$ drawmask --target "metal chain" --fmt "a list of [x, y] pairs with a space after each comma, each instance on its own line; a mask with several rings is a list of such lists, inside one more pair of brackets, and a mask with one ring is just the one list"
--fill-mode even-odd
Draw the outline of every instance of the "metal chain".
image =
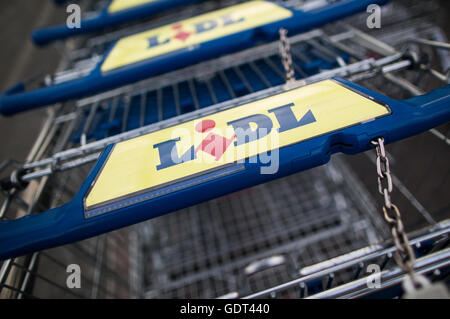
[[402, 221], [401, 214], [397, 206], [393, 204], [390, 196], [393, 189], [392, 176], [391, 176], [389, 160], [386, 154], [384, 143], [384, 138], [380, 137], [372, 141], [372, 144], [376, 146], [377, 159], [376, 162], [378, 181], [378, 190], [384, 199], [383, 211], [385, 220], [390, 227], [394, 242], [397, 249], [394, 254], [394, 258], [399, 267], [407, 273], [416, 287], [420, 287], [422, 285], [416, 279], [417, 275], [414, 270], [415, 256], [414, 252], [410, 244]]
[[293, 66], [292, 57], [290, 51], [290, 44], [288, 39], [287, 36], [288, 31], [286, 29], [282, 28], [279, 31], [280, 39], [279, 48], [280, 50], [282, 63], [285, 70], [286, 83], [289, 84], [295, 82], [295, 74]]

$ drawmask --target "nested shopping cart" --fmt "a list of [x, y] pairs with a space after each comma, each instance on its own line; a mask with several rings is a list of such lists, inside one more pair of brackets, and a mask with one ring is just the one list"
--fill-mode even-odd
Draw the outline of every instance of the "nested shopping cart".
[[[336, 155], [329, 164], [212, 200], [142, 223], [80, 242], [4, 261], [0, 273], [0, 292], [3, 298], [121, 298], [307, 298], [398, 297], [402, 295], [403, 271], [394, 263], [395, 246], [381, 212], [382, 199], [378, 194], [375, 150], [355, 156]], [[270, 95], [283, 88], [287, 79], [279, 40], [250, 49], [189, 67], [87, 98], [59, 104], [48, 110], [48, 118], [25, 164], [9, 161], [2, 164], [2, 172], [27, 170], [21, 180], [30, 184], [23, 190], [16, 187], [6, 192], [0, 213], [1, 219], [14, 219], [27, 214], [35, 214], [69, 201], [78, 190], [101, 151], [109, 144], [125, 140], [232, 105]], [[384, 16], [385, 26], [382, 33], [368, 33], [356, 18], [289, 38], [291, 56], [295, 79], [304, 85], [335, 76], [339, 76], [398, 99], [422, 94], [448, 81], [449, 51], [435, 47], [447, 42], [443, 33], [418, 6], [419, 12], [392, 5]], [[447, 124], [423, 134], [388, 146], [394, 187], [393, 200], [400, 208], [417, 258], [416, 271], [435, 281], [448, 281], [449, 252], [448, 248], [449, 216], [449, 128]], [[89, 39], [86, 48], [74, 52], [63, 63], [60, 77], [87, 71], [97, 48], [114, 39], [114, 33]], [[82, 270], [81, 289], [68, 289], [66, 267], [77, 263]], [[375, 287], [367, 285], [370, 265], [376, 265], [380, 271], [380, 285]]]

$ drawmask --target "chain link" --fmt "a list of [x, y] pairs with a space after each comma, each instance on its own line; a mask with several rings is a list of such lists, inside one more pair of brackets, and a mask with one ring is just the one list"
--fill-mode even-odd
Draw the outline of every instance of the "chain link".
[[392, 177], [391, 174], [389, 160], [386, 154], [384, 143], [384, 138], [380, 137], [372, 141], [372, 144], [376, 146], [377, 159], [376, 163], [378, 182], [378, 191], [383, 196], [384, 200], [383, 210], [384, 218], [390, 227], [394, 242], [397, 249], [394, 254], [394, 258], [399, 267], [407, 273], [416, 287], [422, 286], [416, 279], [416, 274], [414, 270], [415, 256], [414, 252], [410, 244], [402, 221], [401, 214], [397, 206], [392, 203], [391, 196], [393, 189]]
[[280, 50], [282, 63], [285, 70], [285, 78], [287, 84], [289, 84], [295, 82], [295, 74], [293, 66], [292, 57], [290, 51], [290, 44], [288, 39], [287, 36], [288, 31], [286, 29], [282, 28], [279, 30], [280, 40], [279, 48]]

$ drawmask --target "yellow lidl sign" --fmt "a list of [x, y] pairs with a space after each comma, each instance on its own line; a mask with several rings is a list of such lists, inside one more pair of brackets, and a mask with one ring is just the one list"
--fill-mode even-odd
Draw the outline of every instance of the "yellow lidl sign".
[[101, 72], [106, 72], [130, 65], [136, 63], [180, 50], [192, 48], [199, 44], [277, 21], [291, 17], [294, 14], [289, 10], [267, 1], [250, 1], [185, 20], [158, 28], [127, 37], [118, 41], [108, 55], [101, 67]]
[[127, 198], [193, 177], [197, 177], [225, 166], [294, 144], [299, 142], [389, 114], [389, 108], [349, 89], [334, 80], [326, 80], [236, 107], [232, 108], [191, 121], [147, 134], [115, 145], [85, 199], [86, 210], [100, 207], [104, 204]]
[[114, 13], [122, 11], [139, 6], [150, 3], [155, 2], [161, 0], [113, 0], [109, 6], [108, 7], [108, 12], [110, 13]]

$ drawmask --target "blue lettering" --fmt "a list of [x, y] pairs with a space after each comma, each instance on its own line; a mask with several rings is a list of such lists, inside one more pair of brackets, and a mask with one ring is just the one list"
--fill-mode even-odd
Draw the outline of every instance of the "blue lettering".
[[149, 47], [147, 48], [151, 48], [165, 44], [171, 41], [169, 40], [171, 39], [166, 39], [165, 41], [159, 42], [159, 36], [155, 35], [157, 36], [150, 37], [148, 40], [149, 44]]
[[[273, 126], [271, 119], [267, 115], [257, 114], [255, 115], [249, 116], [241, 119], [229, 122], [227, 124], [232, 126], [235, 131], [236, 137], [235, 146], [247, 143], [261, 138], [269, 134]], [[250, 123], [254, 123], [258, 126], [255, 130], [251, 130]]]
[[218, 24], [216, 21], [212, 20], [208, 20], [200, 23], [195, 24], [196, 32], [197, 33], [202, 33], [216, 28]]
[[193, 160], [196, 158], [195, 150], [194, 146], [193, 146], [179, 158], [178, 154], [176, 144], [181, 138], [177, 138], [172, 140], [153, 145], [155, 146], [152, 147], [159, 150], [160, 162], [162, 163], [156, 167], [158, 171], [159, 170], [167, 168], [176, 165]]
[[269, 110], [269, 113], [274, 113], [280, 125], [280, 127], [278, 130], [279, 133], [286, 131], [302, 126], [316, 122], [316, 120], [311, 110], [310, 110], [299, 120], [297, 120], [291, 108], [295, 104], [291, 103], [286, 105], [285, 105]]
[[226, 15], [222, 16], [222, 20], [224, 24], [224, 26], [226, 26], [237, 23], [241, 22], [245, 20], [244, 17], [242, 17], [238, 19], [234, 20], [230, 13]]

